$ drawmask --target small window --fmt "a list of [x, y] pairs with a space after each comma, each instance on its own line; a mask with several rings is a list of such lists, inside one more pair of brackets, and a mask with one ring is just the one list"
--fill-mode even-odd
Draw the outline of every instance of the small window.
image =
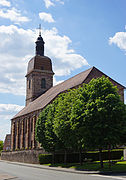
[[45, 67], [41, 66], [41, 70], [44, 70], [44, 68]]
[[41, 88], [46, 88], [46, 82], [45, 78], [42, 78], [41, 83]]
[[29, 90], [31, 87], [31, 80], [29, 80]]

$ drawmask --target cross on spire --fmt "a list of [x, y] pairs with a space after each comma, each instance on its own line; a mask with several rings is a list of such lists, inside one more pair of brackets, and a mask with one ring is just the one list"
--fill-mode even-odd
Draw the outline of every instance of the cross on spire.
[[39, 36], [41, 36], [41, 24], [39, 24]]

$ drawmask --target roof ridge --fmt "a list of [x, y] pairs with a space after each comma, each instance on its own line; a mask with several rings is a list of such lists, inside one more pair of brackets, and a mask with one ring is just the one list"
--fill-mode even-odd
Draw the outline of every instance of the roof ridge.
[[65, 82], [66, 82], [71, 79], [73, 79], [77, 76], [78, 76], [83, 73], [93, 69], [93, 67], [90, 68], [77, 74], [72, 77], [68, 78], [70, 79], [65, 80], [62, 82], [52, 87], [52, 88], [62, 84]]

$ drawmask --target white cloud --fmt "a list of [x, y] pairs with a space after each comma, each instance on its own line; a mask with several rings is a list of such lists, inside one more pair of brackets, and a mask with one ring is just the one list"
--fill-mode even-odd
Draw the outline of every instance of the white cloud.
[[17, 23], [21, 23], [30, 21], [30, 19], [28, 17], [24, 16], [22, 16], [20, 11], [14, 8], [10, 9], [6, 9], [8, 10], [2, 9], [0, 11], [0, 17], [11, 20], [13, 22]]
[[0, 5], [3, 6], [10, 7], [11, 5], [11, 3], [9, 1], [5, 0], [0, 0]]
[[50, 22], [49, 23], [55, 22], [51, 14], [49, 13], [42, 12], [40, 13], [39, 14], [40, 19], [46, 22]]
[[[25, 95], [25, 77], [27, 66], [28, 61], [34, 56], [35, 43], [34, 43], [37, 37], [36, 34], [37, 33], [33, 30], [28, 30], [30, 29], [25, 30], [14, 25], [9, 25], [11, 26], [0, 26], [0, 70], [1, 74], [0, 79], [0, 93], [11, 93], [15, 95]], [[45, 44], [45, 55], [49, 56], [52, 59], [53, 69], [55, 73], [55, 79], [57, 77], [56, 76], [69, 75], [72, 71], [77, 69], [86, 65], [88, 65], [88, 63], [85, 58], [84, 58], [80, 55], [75, 53], [73, 48], [69, 48], [69, 47], [72, 42], [67, 36], [63, 36], [59, 35], [58, 30], [55, 28], [48, 30], [42, 30], [43, 40], [44, 38]], [[55, 83], [56, 85], [56, 80]]]
[[10, 133], [10, 128], [11, 126], [10, 127], [11, 122], [10, 119], [19, 111], [24, 107], [22, 106], [21, 106], [14, 104], [0, 104], [0, 139], [4, 140], [6, 135], [6, 134]]
[[55, 77], [53, 79], [53, 84], [54, 86], [58, 84], [63, 82], [64, 80], [57, 81]]
[[117, 32], [114, 36], [109, 38], [109, 44], [113, 44], [117, 45], [117, 48], [118, 46], [121, 50], [125, 50], [126, 52], [126, 32]]
[[83, 66], [88, 65], [88, 63], [85, 58], [84, 58], [80, 55], [75, 53], [74, 50], [75, 49], [70, 49], [69, 47], [72, 42], [69, 38], [70, 37], [64, 36], [60, 36], [56, 28], [54, 28], [50, 30], [46, 30], [43, 32], [43, 36], [46, 43], [45, 45], [46, 49], [46, 54], [48, 54], [48, 56], [52, 58], [54, 66], [54, 71], [56, 75], [56, 76], [69, 75], [71, 72], [72, 71]]
[[11, 125], [10, 127], [11, 123], [10, 122], [6, 124], [5, 123], [1, 125], [0, 126], [0, 140], [4, 140], [3, 141], [5, 140], [6, 134], [10, 134], [10, 129]]
[[44, 0], [46, 8], [49, 8], [50, 6], [54, 6], [54, 3], [50, 0]]
[[64, 4], [64, 1], [60, 0], [56, 0], [54, 1], [61, 3], [59, 4]]
[[12, 25], [8, 26], [0, 26], [0, 65], [0, 70], [1, 74], [0, 79], [0, 92], [16, 94], [17, 95], [24, 95], [25, 93], [25, 77], [27, 66], [28, 61], [34, 54], [34, 46], [35, 36], [35, 32], [34, 32], [30, 30], [29, 29], [25, 30], [21, 28], [17, 28], [16, 26]]
[[25, 106], [22, 106], [14, 104], [0, 104], [0, 112], [3, 113], [5, 112], [8, 113], [6, 112], [11, 113], [13, 112], [14, 113], [19, 111]]
[[64, 4], [64, 1], [60, 0], [44, 0], [46, 8], [49, 8], [51, 6], [55, 6], [56, 1], [57, 2], [61, 4]]

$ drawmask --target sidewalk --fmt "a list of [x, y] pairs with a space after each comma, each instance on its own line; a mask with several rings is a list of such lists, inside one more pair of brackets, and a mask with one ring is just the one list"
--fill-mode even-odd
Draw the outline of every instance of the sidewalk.
[[5, 174], [0, 174], [0, 180], [6, 180], [15, 179], [16, 177]]

